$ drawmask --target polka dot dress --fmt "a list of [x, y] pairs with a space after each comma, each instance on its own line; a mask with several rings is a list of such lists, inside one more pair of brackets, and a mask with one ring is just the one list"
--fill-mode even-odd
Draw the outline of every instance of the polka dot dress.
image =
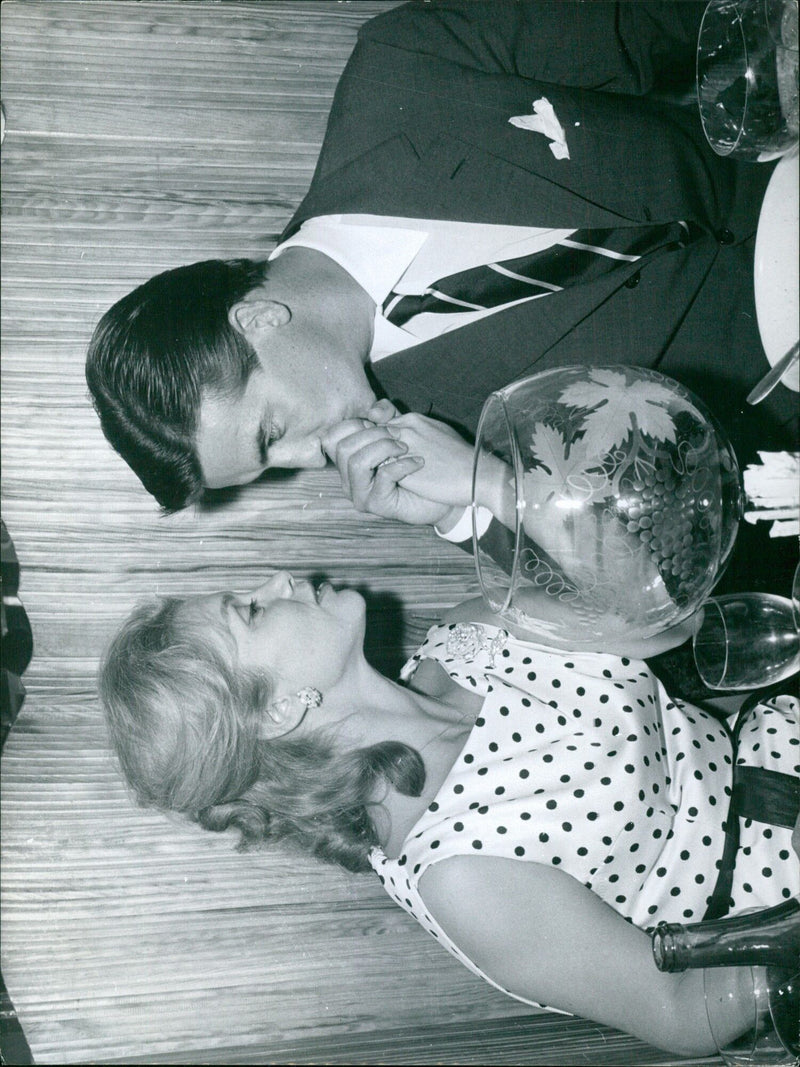
[[[436, 659], [456, 683], [486, 698], [467, 742], [435, 798], [407, 838], [396, 860], [374, 848], [370, 861], [390, 895], [474, 972], [491, 981], [458, 949], [428, 913], [416, 887], [429, 865], [456, 854], [490, 855], [558, 867], [583, 883], [627, 919], [646, 930], [661, 921], [701, 922], [717, 876], [717, 861], [722, 856], [733, 769], [731, 742], [723, 725], [702, 711], [672, 700], [644, 662], [595, 653], [567, 653], [519, 640], [492, 626], [462, 623], [433, 627], [400, 677], [409, 679], [422, 658]], [[733, 888], [734, 911], [772, 904], [800, 891], [800, 869], [790, 844], [791, 830], [744, 823]], [[784, 705], [757, 716], [743, 730], [739, 759], [798, 775], [798, 702], [780, 697]], [[766, 765], [762, 759], [765, 747], [773, 754]]]

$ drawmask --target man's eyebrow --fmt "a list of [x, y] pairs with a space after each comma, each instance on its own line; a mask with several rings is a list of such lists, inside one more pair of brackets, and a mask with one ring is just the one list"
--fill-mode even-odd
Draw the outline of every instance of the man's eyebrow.
[[256, 441], [258, 458], [262, 466], [266, 466], [267, 462], [268, 446], [269, 442], [268, 433], [268, 425], [266, 420], [262, 420], [259, 424], [256, 434]]

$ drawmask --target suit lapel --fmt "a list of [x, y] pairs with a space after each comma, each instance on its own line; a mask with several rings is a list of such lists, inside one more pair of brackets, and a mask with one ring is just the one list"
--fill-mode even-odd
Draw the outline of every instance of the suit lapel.
[[[635, 269], [635, 265], [625, 265], [613, 274], [541, 299], [520, 304], [472, 323], [461, 331], [453, 331], [380, 360], [372, 366], [372, 373], [388, 397], [403, 404], [409, 409], [454, 420], [473, 432], [482, 406], [489, 393], [539, 369], [537, 365], [558, 343], [612, 294]], [[546, 366], [554, 365], [549, 358]]]
[[626, 264], [592, 282], [571, 287], [550, 296], [517, 305], [382, 359], [372, 366], [372, 373], [388, 397], [410, 409], [447, 419], [474, 433], [483, 403], [489, 393], [521, 377], [557, 366], [586, 362], [587, 357], [595, 364], [626, 362], [656, 368], [717, 256], [718, 246], [714, 238], [702, 238], [686, 249], [652, 256], [641, 270], [642, 283], [629, 290], [624, 283], [632, 274], [639, 274], [638, 264]]
[[430, 136], [402, 131], [373, 148], [367, 158], [355, 159], [315, 182], [281, 238], [286, 239], [307, 219], [321, 215], [357, 213], [509, 225], [575, 228], [586, 225], [603, 226], [625, 225], [626, 220], [620, 215], [586, 199], [564, 185], [521, 168], [479, 148], [445, 134]]

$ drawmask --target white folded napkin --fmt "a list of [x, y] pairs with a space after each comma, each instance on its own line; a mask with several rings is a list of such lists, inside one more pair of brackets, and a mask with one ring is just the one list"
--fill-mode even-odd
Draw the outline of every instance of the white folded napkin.
[[758, 452], [761, 463], [748, 465], [743, 472], [744, 489], [749, 506], [745, 507], [745, 520], [753, 524], [759, 521], [772, 521], [769, 537], [800, 535], [800, 453], [778, 452]]

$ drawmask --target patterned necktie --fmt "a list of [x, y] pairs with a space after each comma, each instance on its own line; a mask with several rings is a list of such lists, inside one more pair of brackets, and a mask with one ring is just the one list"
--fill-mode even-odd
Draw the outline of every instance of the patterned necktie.
[[514, 259], [482, 265], [450, 275], [432, 284], [420, 295], [401, 295], [392, 291], [383, 303], [383, 315], [396, 326], [403, 326], [415, 315], [425, 312], [442, 313], [465, 312], [499, 307], [515, 301], [546, 296], [581, 282], [592, 280], [624, 263], [636, 262], [655, 252], [684, 247], [701, 231], [692, 224], [677, 222], [644, 227], [601, 229], [582, 229], [544, 250]]

